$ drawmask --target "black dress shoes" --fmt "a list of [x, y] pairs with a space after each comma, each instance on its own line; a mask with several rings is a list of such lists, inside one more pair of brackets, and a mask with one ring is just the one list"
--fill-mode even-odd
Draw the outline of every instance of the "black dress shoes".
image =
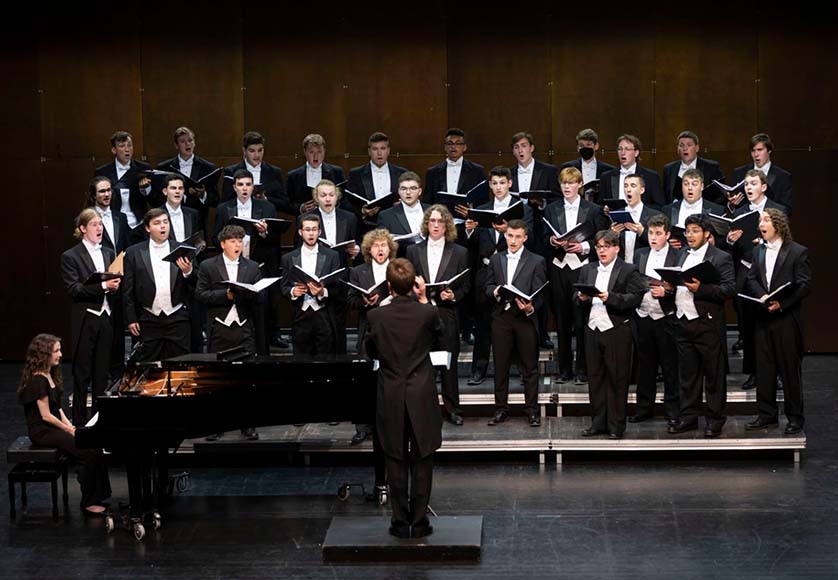
[[575, 384], [587, 384], [588, 382], [588, 378], [586, 373], [577, 373], [575, 380]]
[[667, 431], [668, 433], [673, 434], [681, 433], [692, 430], [697, 430], [698, 426], [697, 420], [686, 421], [684, 420], [679, 420], [678, 422], [672, 425], [668, 426]]
[[407, 539], [411, 537], [410, 526], [406, 524], [392, 524], [389, 528], [389, 533], [395, 537], [403, 539]]
[[790, 421], [784, 430], [784, 435], [794, 435], [798, 434], [802, 431], [802, 427], [799, 423]]
[[540, 415], [537, 411], [535, 412], [531, 412], [528, 417], [529, 421], [529, 427], [541, 427], [541, 420]]
[[628, 418], [628, 422], [633, 423], [640, 423], [651, 419], [654, 417], [651, 415], [635, 415]]
[[676, 417], [668, 417], [666, 418], [667, 422], [667, 426], [671, 426], [676, 425], [679, 421], [680, 420]]
[[429, 524], [423, 524], [411, 526], [410, 538], [418, 538], [425, 537], [433, 533], [433, 526]]
[[740, 338], [731, 346], [731, 353], [734, 354], [742, 350], [743, 346], [743, 342]]
[[463, 334], [462, 340], [465, 344], [474, 346], [474, 339], [473, 334], [469, 333], [464, 335]]
[[751, 374], [743, 384], [741, 388], [744, 390], [751, 390], [756, 388], [756, 380], [755, 375]]
[[485, 378], [485, 371], [475, 371], [467, 381], [467, 385], [478, 385], [484, 382]]
[[590, 437], [604, 434], [609, 433], [605, 430], [597, 430], [592, 427], [581, 430], [581, 435], [584, 437]]
[[566, 383], [571, 382], [573, 381], [574, 377], [573, 373], [570, 371], [562, 371], [559, 376], [558, 380], [562, 383]]
[[448, 422], [456, 426], [462, 426], [464, 422], [462, 417], [458, 413], [452, 412], [447, 417]]
[[246, 440], [251, 441], [255, 441], [259, 439], [259, 435], [255, 428], [246, 428], [241, 430], [242, 435]]
[[494, 426], [500, 423], [504, 422], [508, 419], [509, 415], [508, 411], [502, 410], [497, 410], [494, 414], [494, 416], [486, 423], [490, 426]]
[[367, 431], [357, 431], [353, 436], [350, 441], [350, 445], [355, 446], [360, 444], [365, 441], [368, 435]]
[[619, 440], [623, 438], [623, 433], [614, 432], [610, 432], [608, 438], [610, 440]]
[[759, 417], [745, 424], [745, 430], [757, 430], [769, 427], [775, 427], [779, 425], [778, 419], [776, 418], [771, 419], [769, 418]]
[[713, 422], [708, 422], [704, 431], [704, 436], [710, 438], [714, 437], [718, 437], [721, 435], [724, 424], [723, 422], [711, 421]]
[[548, 338], [540, 342], [539, 348], [542, 350], [554, 350], [555, 346], [553, 342]]

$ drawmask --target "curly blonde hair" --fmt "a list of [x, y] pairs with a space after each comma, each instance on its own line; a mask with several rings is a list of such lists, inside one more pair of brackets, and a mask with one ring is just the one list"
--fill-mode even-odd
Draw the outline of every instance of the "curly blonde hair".
[[368, 263], [372, 262], [371, 249], [372, 245], [377, 241], [382, 240], [386, 240], [389, 246], [391, 259], [395, 259], [398, 249], [398, 243], [393, 238], [389, 230], [383, 228], [379, 228], [369, 232], [364, 235], [361, 245], [361, 251], [365, 262]]

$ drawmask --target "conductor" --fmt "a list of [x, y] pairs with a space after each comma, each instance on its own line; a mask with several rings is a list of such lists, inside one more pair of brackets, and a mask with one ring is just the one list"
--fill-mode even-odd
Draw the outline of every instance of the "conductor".
[[[442, 327], [436, 308], [429, 304], [425, 292], [425, 280], [416, 276], [414, 266], [406, 258], [392, 260], [387, 268], [386, 276], [393, 299], [389, 305], [368, 311], [368, 326], [365, 343], [368, 356], [379, 360], [376, 427], [386, 458], [386, 468], [391, 494], [392, 515], [389, 533], [400, 538], [417, 538], [431, 534], [433, 529], [426, 515], [432, 484], [433, 452], [440, 447], [442, 422], [429, 353], [441, 339]], [[412, 290], [417, 300], [409, 296]]]

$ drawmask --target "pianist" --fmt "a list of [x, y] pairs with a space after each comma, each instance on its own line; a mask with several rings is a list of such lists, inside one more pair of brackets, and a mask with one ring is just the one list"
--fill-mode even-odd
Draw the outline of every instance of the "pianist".
[[60, 339], [48, 334], [38, 334], [29, 344], [17, 393], [24, 408], [30, 440], [37, 445], [56, 448], [77, 464], [77, 472], [81, 490], [81, 507], [86, 514], [99, 515], [106, 513], [106, 507], [102, 504], [111, 494], [110, 482], [101, 449], [77, 449], [75, 442], [75, 428], [61, 408], [62, 379], [60, 365], [62, 355]]

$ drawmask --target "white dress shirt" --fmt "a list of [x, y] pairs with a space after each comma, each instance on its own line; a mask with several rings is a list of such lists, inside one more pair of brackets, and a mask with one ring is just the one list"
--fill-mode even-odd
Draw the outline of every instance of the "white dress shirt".
[[535, 159], [532, 159], [529, 166], [525, 167], [519, 164], [517, 167], [518, 189], [519, 192], [531, 191], [531, 185], [535, 163]]
[[[602, 332], [612, 329], [614, 326], [609, 316], [604, 302], [599, 297], [593, 297], [591, 310], [589, 315], [588, 328]], [[607, 292], [613, 270], [613, 267], [616, 260], [612, 260], [608, 265], [597, 264], [597, 274], [595, 284], [596, 288], [604, 292]]]
[[172, 305], [171, 292], [171, 263], [163, 260], [164, 257], [170, 253], [170, 245], [168, 239], [159, 245], [150, 239], [149, 242], [149, 251], [156, 291], [155, 295], [151, 308], [146, 308], [151, 314], [158, 316], [164, 312], [167, 316], [172, 314], [181, 308], [183, 304]]
[[773, 242], [766, 243], [765, 265], [766, 267], [766, 279], [768, 286], [766, 290], [770, 291], [773, 274], [778, 254], [782, 246], [782, 239], [779, 238]]
[[[624, 231], [625, 255], [624, 261], [628, 263], [634, 263], [633, 260], [634, 252], [637, 240], [637, 234], [627, 229]], [[630, 212], [632, 218], [635, 223], [640, 223], [640, 219], [643, 209], [643, 202], [641, 200], [633, 209], [630, 205], [625, 209]]]
[[181, 242], [186, 239], [184, 217], [182, 206], [174, 208], [168, 202], [165, 204], [169, 217], [170, 225], [175, 236], [176, 241]]
[[386, 271], [390, 261], [388, 258], [383, 264], [379, 264], [373, 260], [371, 263], [372, 265], [372, 272], [374, 279], [375, 285], [381, 284], [386, 278]]
[[439, 268], [445, 244], [445, 238], [443, 235], [439, 240], [435, 241], [429, 237], [427, 241], [427, 255], [429, 272], [428, 273], [430, 278], [428, 282], [433, 283], [438, 282], [437, 278], [439, 274]]
[[446, 191], [456, 194], [463, 165], [463, 157], [461, 157], [456, 161], [446, 160]]
[[[561, 260], [557, 257], [553, 259], [553, 264], [560, 268], [569, 267], [573, 270], [576, 270], [588, 262], [586, 255], [590, 250], [590, 246], [588, 242], [582, 242], [583, 254], [566, 253]], [[565, 198], [564, 203], [564, 208], [566, 224], [566, 229], [565, 233], [578, 225], [578, 213], [581, 201], [581, 197], [577, 196], [574, 202], [568, 202]]]
[[115, 251], [117, 242], [114, 227], [112, 210], [110, 208], [104, 209], [96, 205], [95, 209], [102, 219], [103, 225], [111, 241], [114, 245]]
[[322, 176], [323, 166], [322, 164], [316, 168], [313, 168], [307, 161], [305, 165], [306, 169], [306, 183], [309, 188], [314, 188], [322, 180]]
[[337, 244], [336, 229], [336, 212], [333, 208], [332, 212], [327, 213], [321, 209], [320, 213], [323, 225], [323, 230], [326, 240], [332, 245]]
[[581, 160], [581, 168], [583, 179], [583, 184], [586, 184], [593, 180], [597, 179], [597, 161], [596, 157], [592, 157], [589, 161]]
[[757, 167], [755, 163], [754, 165], [754, 169], [757, 170], [762, 171], [766, 177], [767, 177], [771, 167], [771, 161], [767, 161], [762, 167]]
[[422, 207], [421, 202], [417, 200], [413, 207], [409, 207], [404, 203], [401, 204], [410, 229], [410, 233], [417, 233], [421, 232], [421, 228], [424, 215], [424, 211]]
[[[307, 274], [316, 276], [316, 269], [318, 254], [318, 246], [315, 245], [313, 249], [310, 249], [304, 245], [301, 248], [301, 267]], [[320, 303], [320, 298], [307, 293], [302, 296], [304, 301], [302, 307], [303, 311], [310, 309], [317, 311], [325, 305]], [[325, 290], [323, 298], [326, 298]]]
[[682, 161], [679, 167], [678, 177], [682, 179], [685, 172], [691, 169], [696, 169], [697, 161], [697, 156], [690, 164], [686, 164]]
[[522, 246], [517, 252], [507, 251], [506, 284], [513, 285], [512, 281], [513, 281], [520, 259], [523, 250]]
[[[645, 292], [640, 306], [636, 310], [637, 314], [642, 318], [650, 317], [654, 320], [658, 320], [665, 316], [660, 304], [659, 299], [653, 297], [650, 289]], [[664, 267], [669, 249], [669, 245], [667, 244], [660, 250], [650, 249], [644, 274], [649, 277], [660, 280], [661, 276], [657, 273], [656, 268]]]
[[[217, 316], [215, 320], [227, 327], [231, 326], [234, 323], [241, 327], [248, 321], [240, 319], [235, 303], [233, 303], [224, 320], [220, 320]], [[223, 261], [229, 281], [237, 281], [238, 277], [239, 259], [231, 262], [226, 256], [222, 254]]]
[[[681, 285], [676, 287], [676, 316], [679, 318], [686, 316], [688, 320], [694, 320], [700, 316], [695, 306], [693, 293], [685, 286]], [[697, 250], [690, 249], [686, 258], [682, 266], [682, 270], [686, 270], [704, 261], [708, 245], [706, 242], [702, 247]]]
[[253, 166], [249, 164], [249, 163], [246, 159], [244, 160], [245, 168], [253, 175], [253, 184], [257, 185], [261, 184], [261, 163], [257, 166]]
[[[178, 162], [179, 167], [179, 171], [184, 175], [191, 178], [193, 169], [195, 156], [193, 155], [187, 160], [183, 159], [179, 153], [176, 158]], [[198, 199], [205, 204], [207, 197], [207, 192], [205, 191]]]
[[371, 172], [375, 194], [375, 199], [383, 197], [391, 193], [391, 182], [389, 168], [389, 164], [385, 163], [381, 168], [374, 164], [376, 163], [370, 162]]
[[676, 225], [683, 228], [687, 217], [696, 214], [701, 214], [703, 211], [703, 197], [698, 199], [694, 204], [690, 204], [684, 199], [681, 200], [679, 210], [679, 216]]
[[[248, 198], [247, 202], [243, 205], [237, 198], [236, 203], [236, 216], [241, 218], [252, 219], [252, 198]], [[249, 234], [245, 234], [243, 241], [243, 246], [242, 255], [247, 258], [250, 258], [251, 242], [251, 237]]]
[[[81, 239], [94, 264], [96, 272], [105, 272], [106, 268], [104, 261], [101, 244], [94, 244], [85, 239]], [[103, 312], [107, 313], [109, 315], [111, 314], [111, 310], [107, 300], [106, 294], [103, 298], [103, 302], [101, 308], [97, 310], [90, 308], [86, 309], [86, 311], [96, 316], [101, 316]], [[102, 288], [105, 289], [107, 295], [107, 287], [105, 282], [102, 282]]]
[[[133, 212], [130, 206], [130, 189], [124, 188], [119, 188], [118, 191], [121, 198], [121, 206], [120, 211], [126, 215], [129, 227], [133, 230], [140, 223], [139, 219]], [[117, 181], [121, 180], [124, 175], [130, 170], [130, 161], [128, 165], [122, 164], [117, 160], [115, 160], [115, 164], [117, 177]]]
[[620, 165], [619, 188], [619, 199], [626, 199], [625, 195], [624, 186], [624, 182], [625, 178], [629, 175], [636, 174], [637, 165], [636, 163], [628, 168], [624, 168]]

